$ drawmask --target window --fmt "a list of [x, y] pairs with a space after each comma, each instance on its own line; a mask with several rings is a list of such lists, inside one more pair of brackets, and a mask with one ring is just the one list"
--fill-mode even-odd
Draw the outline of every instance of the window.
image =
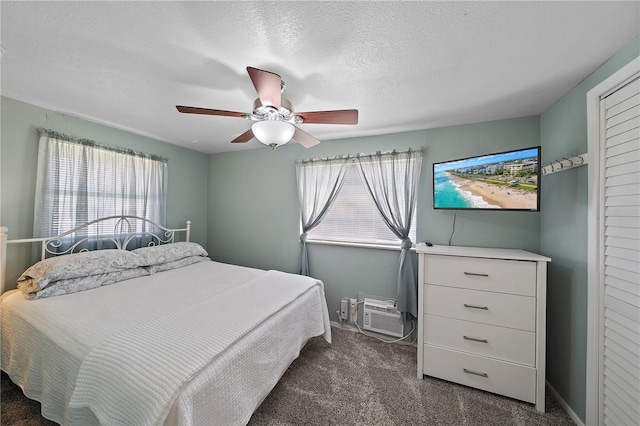
[[[367, 194], [358, 170], [358, 164], [353, 160], [346, 167], [345, 175], [342, 188], [327, 214], [317, 226], [308, 232], [308, 241], [318, 240], [344, 242], [383, 244], [399, 245], [400, 241], [383, 221], [373, 202]], [[411, 225], [410, 237], [413, 242], [416, 238], [416, 217], [414, 213]], [[403, 193], [399, 202], [404, 204]]]
[[[116, 215], [131, 215], [143, 217], [164, 226], [166, 205], [165, 197], [166, 171], [167, 159], [128, 150], [112, 148], [100, 145], [92, 141], [79, 139], [47, 130], [40, 130], [40, 138], [34, 223], [34, 236], [52, 236], [69, 230], [76, 226], [99, 218]], [[89, 228], [89, 235], [103, 231]], [[139, 232], [143, 229], [132, 229], [131, 232]]]

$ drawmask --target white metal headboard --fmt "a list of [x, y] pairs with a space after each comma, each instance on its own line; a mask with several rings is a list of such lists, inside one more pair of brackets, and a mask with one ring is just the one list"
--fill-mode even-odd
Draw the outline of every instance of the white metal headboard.
[[[130, 242], [136, 238], [143, 237], [149, 238], [149, 246], [174, 243], [176, 232], [185, 232], [185, 240], [189, 242], [191, 221], [186, 221], [186, 227], [178, 229], [167, 228], [145, 218], [136, 216], [124, 215], [105, 217], [88, 222], [56, 236], [24, 239], [8, 240], [8, 227], [0, 227], [0, 294], [5, 291], [6, 260], [7, 244], [26, 243], [40, 243], [41, 260], [49, 256], [58, 256], [91, 250], [84, 245], [92, 240], [99, 240], [111, 244], [113, 248], [126, 250]], [[75, 234], [86, 232], [87, 236], [77, 239], [68, 247], [63, 250], [59, 250], [65, 237]], [[104, 229], [105, 223], [110, 225], [108, 233]], [[144, 229], [138, 232], [140, 225]], [[92, 227], [94, 232], [88, 232]]]

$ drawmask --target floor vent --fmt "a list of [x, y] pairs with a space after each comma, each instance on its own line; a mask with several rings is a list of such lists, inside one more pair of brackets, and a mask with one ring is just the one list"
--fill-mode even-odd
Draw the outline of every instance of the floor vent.
[[375, 332], [397, 337], [403, 337], [403, 324], [400, 314], [394, 304], [388, 301], [365, 298], [364, 303], [363, 326], [364, 330], [369, 330]]

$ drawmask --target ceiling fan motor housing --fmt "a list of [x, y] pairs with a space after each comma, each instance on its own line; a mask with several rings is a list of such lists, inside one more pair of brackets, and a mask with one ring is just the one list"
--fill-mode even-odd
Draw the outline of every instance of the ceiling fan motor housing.
[[258, 97], [253, 101], [253, 114], [247, 114], [245, 118], [257, 121], [266, 120], [275, 120], [288, 122], [294, 124], [299, 124], [303, 122], [303, 118], [292, 113], [293, 109], [293, 105], [287, 98], [281, 97], [281, 105], [280, 109], [276, 109], [275, 107], [270, 105], [264, 106]]

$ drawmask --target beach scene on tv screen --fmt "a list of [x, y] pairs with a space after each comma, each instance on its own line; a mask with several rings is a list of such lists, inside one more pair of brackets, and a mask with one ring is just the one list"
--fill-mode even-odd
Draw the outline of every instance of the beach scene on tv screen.
[[473, 208], [500, 209], [515, 209], [536, 210], [538, 204], [537, 200], [538, 188], [538, 148], [483, 156], [434, 164], [434, 208], [468, 209]]

